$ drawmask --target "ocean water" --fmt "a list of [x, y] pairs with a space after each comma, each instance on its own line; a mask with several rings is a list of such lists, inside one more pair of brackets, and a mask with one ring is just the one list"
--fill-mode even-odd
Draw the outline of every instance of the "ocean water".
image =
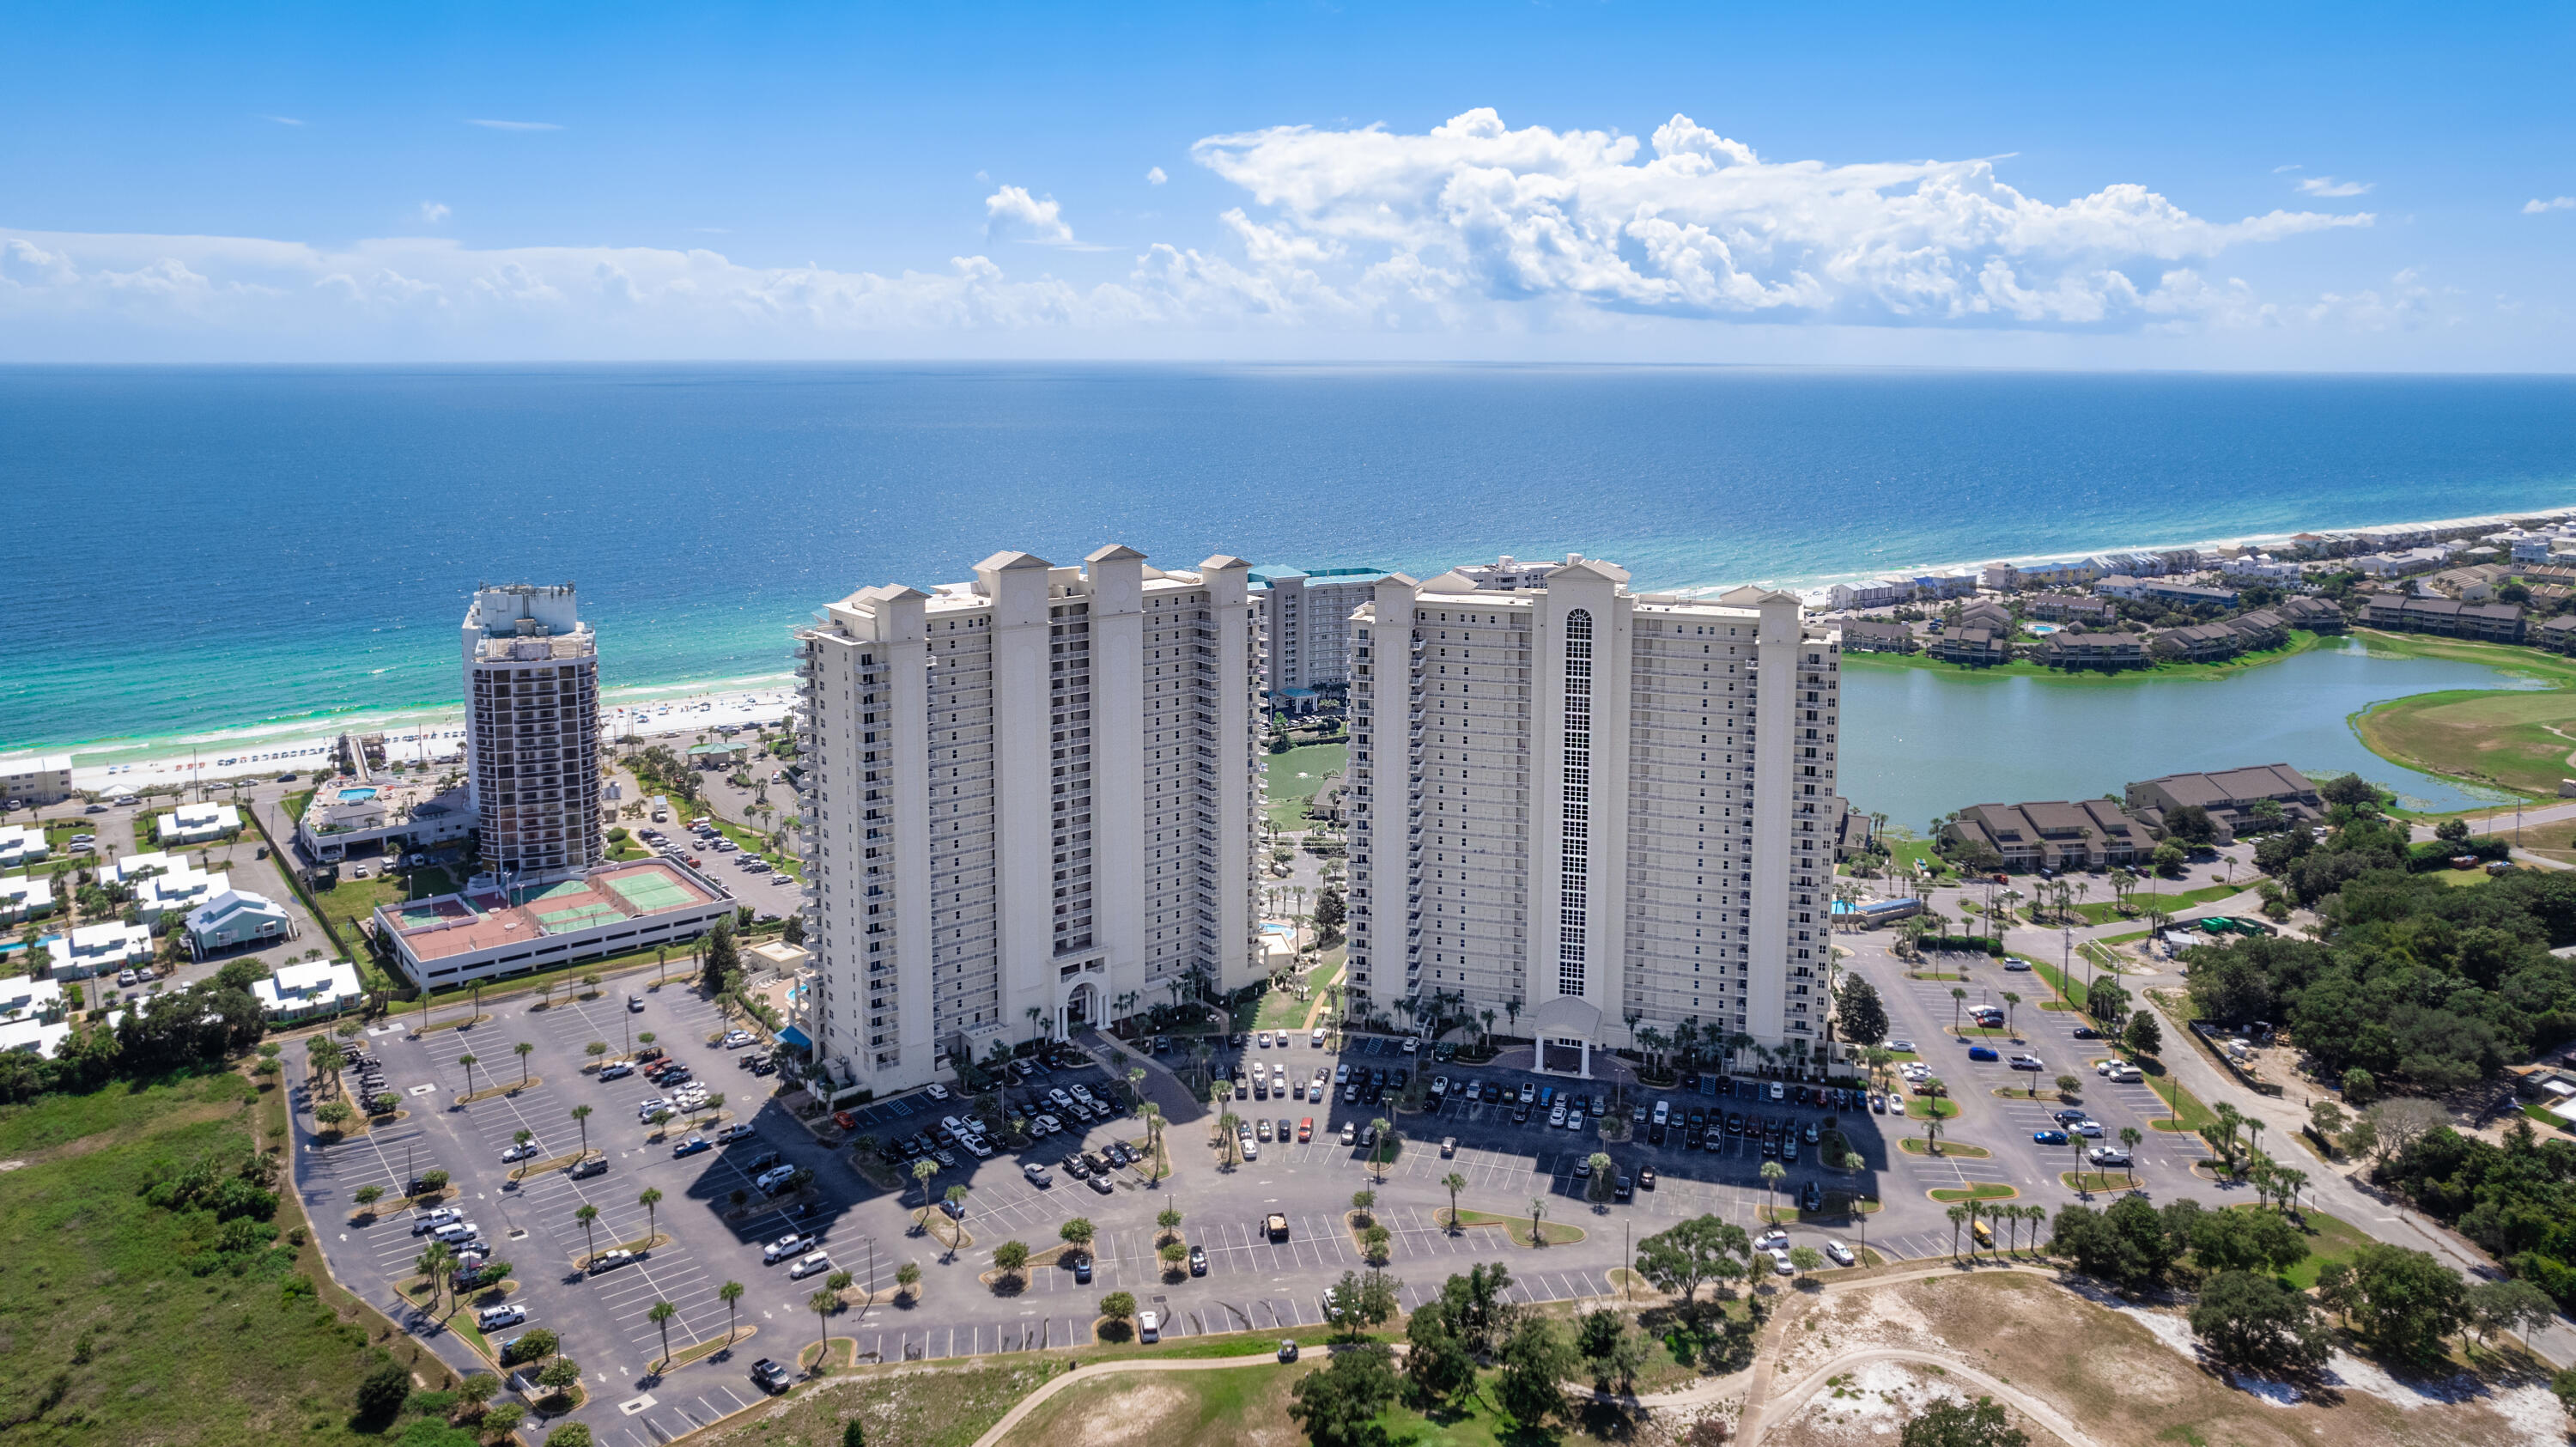
[[1112, 540], [1179, 567], [1219, 551], [1306, 567], [1377, 565], [1428, 573], [1464, 560], [1583, 552], [1622, 563], [1642, 588], [1812, 580], [1888, 568], [2576, 504], [2576, 379], [2124, 376], [1679, 368], [1049, 366], [0, 369], [0, 498], [7, 499], [18, 604], [0, 638], [0, 749], [150, 741], [437, 708], [457, 697], [457, 622], [478, 580], [574, 581], [601, 635], [604, 680], [630, 691], [779, 675], [791, 630], [820, 605], [870, 583], [949, 581], [1005, 546], [1068, 562]]

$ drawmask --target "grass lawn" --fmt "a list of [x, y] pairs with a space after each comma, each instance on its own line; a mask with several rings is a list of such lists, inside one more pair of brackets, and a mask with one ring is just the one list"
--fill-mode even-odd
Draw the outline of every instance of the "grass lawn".
[[889, 1373], [865, 1371], [810, 1389], [709, 1432], [706, 1442], [750, 1442], [835, 1447], [844, 1439], [844, 1424], [855, 1417], [869, 1447], [970, 1447], [1022, 1398], [1065, 1369], [1061, 1357], [1035, 1354], [954, 1369]]
[[86, 1096], [54, 1097], [0, 1110], [0, 1148], [29, 1161], [0, 1180], [0, 1315], [9, 1337], [10, 1370], [0, 1374], [0, 1419], [12, 1422], [11, 1439], [52, 1443], [334, 1444], [384, 1440], [349, 1425], [356, 1384], [377, 1356], [362, 1326], [346, 1324], [316, 1297], [283, 1289], [297, 1278], [291, 1249], [242, 1254], [238, 1272], [211, 1259], [212, 1220], [150, 1206], [142, 1192], [195, 1160], [237, 1161], [251, 1152], [253, 1089], [237, 1075], [210, 1076], [137, 1089], [118, 1084]]
[[2010, 1199], [2018, 1195], [2017, 1190], [2009, 1185], [1991, 1182], [1980, 1182], [1964, 1188], [1940, 1188], [1928, 1192], [1932, 1200], [1945, 1203]]
[[[1055, 1443], [1130, 1442], [1188, 1443], [1195, 1447], [1255, 1447], [1279, 1438], [1294, 1383], [1307, 1372], [1320, 1369], [1329, 1359], [1321, 1351], [1292, 1364], [1271, 1364], [1226, 1370], [1156, 1374], [1108, 1374], [1068, 1387], [1038, 1407], [1001, 1440], [1010, 1447], [1041, 1447]], [[881, 1440], [872, 1430], [867, 1437], [872, 1447]]]
[[2355, 716], [2352, 723], [2365, 745], [2385, 758], [2434, 773], [2498, 785], [2536, 796], [2553, 797], [2576, 742], [2557, 730], [2576, 725], [2576, 670], [2567, 660], [2534, 650], [2468, 641], [2396, 636], [2365, 631], [2362, 635], [2373, 653], [2446, 658], [2484, 664], [2552, 684], [2542, 691], [2446, 690], [2410, 696], [2374, 706]]
[[[367, 920], [378, 906], [454, 892], [458, 884], [444, 866], [432, 866], [406, 872], [386, 872], [383, 858], [345, 863], [339, 867], [339, 883], [332, 888], [314, 892], [314, 902], [344, 940], [357, 949], [365, 937], [360, 922]], [[356, 879], [353, 871], [362, 864], [371, 871], [367, 879]]]
[[[2156, 1130], [2195, 1132], [2203, 1125], [2216, 1123], [2217, 1117], [2203, 1102], [2173, 1079], [2161, 1062], [2153, 1057], [2137, 1057], [2136, 1062], [2150, 1087], [2165, 1104], [2167, 1112], [2159, 1115], [2149, 1123]], [[2179, 1124], [2172, 1123], [2178, 1114]]]
[[2065, 1003], [2079, 1010], [2083, 1008], [2088, 999], [2088, 993], [2083, 980], [2069, 978], [2056, 966], [2031, 956], [2015, 955], [2032, 966], [2033, 973], [2049, 984]]
[[1970, 1143], [1945, 1139], [1939, 1142], [1937, 1152], [1920, 1136], [1909, 1135], [1899, 1138], [1899, 1147], [1909, 1154], [1921, 1156], [1955, 1157], [1965, 1159], [1981, 1159], [1990, 1157], [1991, 1153], [1987, 1148]]
[[[2300, 1291], [2315, 1286], [2319, 1271], [2330, 1261], [2350, 1259], [2359, 1248], [2373, 1239], [2345, 1221], [2322, 1211], [2310, 1210], [2303, 1213], [2303, 1224], [2310, 1255], [2281, 1275]], [[2253, 1210], [2268, 1209], [2257, 1204], [2235, 1209]]]
[[2074, 911], [2092, 924], [2099, 925], [2142, 915], [2149, 905], [2159, 906], [2167, 915], [2233, 895], [2252, 885], [2217, 884], [2176, 892], [2141, 890], [2131, 892], [2127, 898], [2130, 908], [2124, 911], [2116, 901], [2089, 902], [2073, 906]]
[[2126, 1189], [2135, 1183], [2135, 1178], [2130, 1173], [2088, 1170], [2060, 1172], [2061, 1181], [2069, 1190], [2097, 1193]]
[[1918, 1120], [1940, 1119], [1945, 1120], [1959, 1116], [1961, 1108], [1955, 1100], [1947, 1097], [1938, 1098], [1917, 1096], [1906, 1101], [1905, 1112], [1908, 1118]]
[[[1515, 1245], [1527, 1248], [1534, 1244], [1530, 1235], [1530, 1218], [1526, 1214], [1506, 1215], [1462, 1207], [1458, 1212], [1459, 1223], [1468, 1230], [1491, 1227], [1501, 1228]], [[1565, 1223], [1542, 1218], [1540, 1225], [1540, 1239], [1549, 1244], [1568, 1244], [1585, 1239], [1587, 1233], [1581, 1228]], [[1435, 1223], [1445, 1227], [1449, 1222], [1449, 1208], [1439, 1207], [1433, 1211]]]
[[776, 868], [801, 882], [803, 878], [801, 862], [790, 856], [769, 849], [766, 837], [754, 830], [739, 825], [710, 813], [709, 817], [721, 834], [742, 848], [766, 860]]
[[1299, 1029], [1323, 987], [1343, 965], [1346, 946], [1336, 946], [1316, 954], [1317, 963], [1303, 974], [1308, 998], [1300, 999], [1291, 991], [1270, 991], [1260, 998], [1250, 1029]]
[[1344, 772], [1347, 765], [1348, 743], [1310, 744], [1266, 757], [1265, 808], [1272, 820], [1282, 828], [1300, 827], [1305, 823], [1307, 806], [1327, 775]]

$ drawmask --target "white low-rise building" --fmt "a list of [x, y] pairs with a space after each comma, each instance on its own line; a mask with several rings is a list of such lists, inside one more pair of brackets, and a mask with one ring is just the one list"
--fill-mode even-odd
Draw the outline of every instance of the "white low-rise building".
[[65, 1006], [61, 982], [51, 978], [39, 979], [27, 976], [0, 978], [0, 1021], [56, 1018], [63, 1013]]
[[105, 881], [135, 887], [143, 881], [181, 866], [184, 861], [174, 861], [165, 851], [125, 855], [101, 871]]
[[55, 903], [50, 877], [43, 875], [0, 876], [0, 922], [14, 922], [31, 918], [50, 912]]
[[0, 826], [0, 868], [14, 868], [41, 861], [48, 857], [50, 850], [42, 826]]
[[22, 754], [0, 755], [0, 796], [38, 806], [55, 803], [73, 797], [71, 754]]
[[148, 966], [154, 958], [154, 940], [148, 925], [108, 922], [81, 926], [70, 931], [66, 943], [67, 958], [55, 967], [57, 977], [83, 978]]
[[1887, 606], [1908, 601], [1916, 596], [1917, 584], [1909, 578], [1882, 577], [1853, 583], [1835, 584], [1827, 589], [1827, 596], [1834, 609], [1870, 608]]
[[155, 840], [164, 847], [202, 843], [231, 836], [239, 831], [242, 825], [238, 810], [229, 803], [181, 804], [174, 812], [157, 816], [155, 823]]
[[135, 902], [145, 920], [156, 921], [169, 914], [182, 915], [228, 891], [231, 882], [227, 872], [207, 872], [188, 866], [180, 865], [137, 883]]
[[270, 977], [253, 982], [251, 990], [270, 1022], [302, 1020], [337, 1013], [357, 1006], [364, 1001], [364, 990], [355, 966], [347, 961], [313, 961], [282, 966]]

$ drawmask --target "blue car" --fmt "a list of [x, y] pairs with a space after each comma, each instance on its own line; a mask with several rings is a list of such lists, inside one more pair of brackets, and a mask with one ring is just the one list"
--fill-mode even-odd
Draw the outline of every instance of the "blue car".
[[711, 1143], [703, 1137], [693, 1136], [676, 1144], [673, 1149], [674, 1158], [685, 1157], [711, 1149]]
[[1977, 1045], [1970, 1047], [1968, 1058], [1973, 1061], [1994, 1061], [2000, 1059], [1998, 1052], [1992, 1047]]
[[2062, 1146], [2068, 1144], [2070, 1138], [2065, 1131], [2053, 1129], [2042, 1129], [2034, 1132], [2032, 1138], [2038, 1144]]

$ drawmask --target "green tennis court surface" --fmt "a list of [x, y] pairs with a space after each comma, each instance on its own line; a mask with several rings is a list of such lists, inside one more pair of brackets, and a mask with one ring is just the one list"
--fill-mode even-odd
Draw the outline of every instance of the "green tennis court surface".
[[656, 871], [606, 879], [603, 883], [638, 915], [687, 906], [697, 898], [686, 886]]
[[563, 910], [548, 912], [533, 912], [548, 933], [565, 933], [603, 924], [615, 923], [628, 917], [625, 912], [605, 903], [590, 903]]
[[514, 902], [523, 905], [534, 904], [544, 900], [588, 893], [590, 888], [586, 882], [577, 880], [568, 880], [537, 888], [523, 888], [512, 891]]

